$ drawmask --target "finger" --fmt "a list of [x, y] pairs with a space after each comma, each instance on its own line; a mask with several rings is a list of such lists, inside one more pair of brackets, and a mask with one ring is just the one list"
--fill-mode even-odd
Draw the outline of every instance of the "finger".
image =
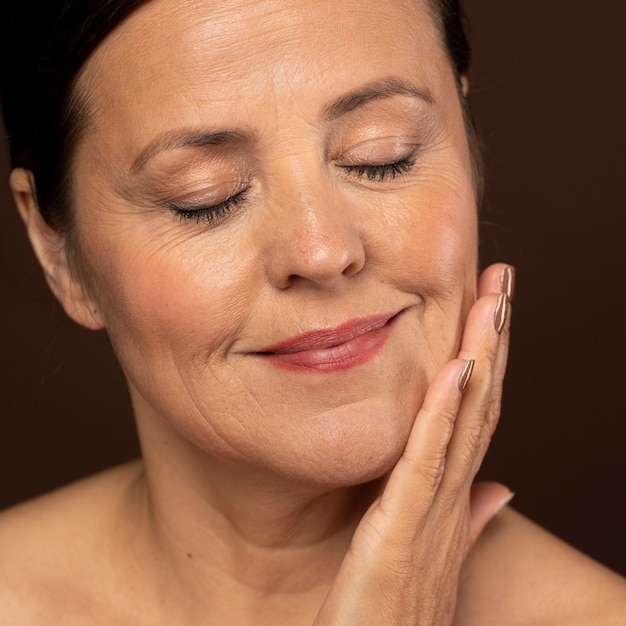
[[[486, 441], [490, 436], [498, 410], [491, 411], [490, 419], [486, 419], [494, 378], [498, 377], [500, 390], [506, 362], [506, 346], [495, 329], [503, 318], [507, 329], [509, 312], [497, 312], [499, 298], [493, 294], [482, 297], [472, 308], [467, 321], [459, 360], [451, 361], [433, 380], [415, 421], [403, 454], [387, 481], [381, 502], [381, 509], [388, 513], [405, 511], [415, 517], [415, 512], [431, 505], [445, 473], [454, 475], [456, 479], [448, 481], [457, 488], [464, 483], [469, 487], [486, 450]], [[463, 400], [463, 424], [457, 425], [461, 398], [458, 382], [463, 370], [475, 355], [483, 362], [482, 384], [472, 383], [471, 397]], [[510, 277], [503, 277], [510, 267], [505, 264], [496, 264], [483, 272], [483, 285], [511, 286]]]
[[505, 324], [500, 335], [500, 343], [494, 361], [493, 370], [492, 391], [487, 418], [490, 429], [489, 436], [492, 436], [499, 420], [503, 390], [504, 378], [506, 371], [509, 350], [510, 332], [510, 328], [512, 316], [512, 307], [509, 305]]
[[479, 299], [471, 309], [466, 324], [460, 354], [461, 359], [475, 358], [475, 365], [472, 378], [465, 392], [447, 452], [447, 469], [442, 482], [441, 491], [444, 497], [456, 497], [464, 484], [468, 490], [483, 458], [498, 418], [503, 376], [506, 363], [506, 346], [508, 335], [503, 338], [501, 333], [508, 323], [510, 305], [506, 296], [490, 294]]
[[[502, 293], [498, 297], [493, 315], [493, 329], [495, 333], [491, 331], [491, 337], [495, 342], [487, 345], [486, 360], [484, 364], [481, 358], [480, 366], [484, 365], [488, 375], [484, 379], [483, 391], [486, 395], [487, 404], [485, 408], [485, 414], [486, 422], [489, 427], [489, 437], [493, 433], [499, 416], [504, 377], [507, 363], [510, 333], [510, 326], [512, 314], [512, 306], [506, 294]], [[478, 386], [476, 381], [481, 379], [477, 375], [474, 385]], [[492, 351], [495, 344], [495, 352]], [[468, 405], [470, 395], [468, 393]]]
[[[458, 389], [459, 366], [463, 369], [477, 354], [487, 364], [483, 394], [473, 392], [473, 402], [464, 401], [468, 406], [467, 413], [471, 413], [473, 404], [477, 413], [485, 406], [494, 370], [499, 380], [503, 377], [506, 360], [506, 347], [501, 348], [496, 358], [497, 368], [489, 367], [501, 343], [495, 325], [501, 325], [496, 310], [498, 300], [492, 295], [488, 298], [483, 297], [471, 310], [468, 318], [460, 356], [463, 363], [451, 362], [433, 381], [416, 419], [403, 454], [392, 475], [394, 480], [392, 485], [386, 484], [386, 503], [395, 503], [396, 494], [412, 488], [421, 490], [422, 495], [433, 496], [443, 475], [449, 444], [453, 436], [460, 400]], [[502, 288], [508, 296], [512, 294], [514, 276], [512, 267], [502, 262], [491, 266], [484, 271], [480, 280], [480, 290], [492, 289], [498, 294]], [[507, 314], [504, 310], [505, 324], [508, 324]], [[451, 384], [447, 376], [457, 380]]]
[[512, 301], [515, 288], [515, 271], [512, 265], [501, 263], [496, 263], [485, 269], [481, 274], [478, 280], [478, 284], [477, 293], [479, 298], [490, 293], [505, 293], [510, 301]]
[[473, 362], [460, 359], [456, 359], [446, 364], [431, 382], [421, 407], [417, 415], [403, 453], [390, 475], [381, 498], [380, 507], [384, 513], [401, 516], [405, 513], [415, 520], [419, 515], [418, 511], [427, 511], [434, 498], [445, 469], [446, 453], [454, 428], [463, 392], [462, 388], [472, 374]]
[[482, 482], [472, 485], [470, 500], [470, 524], [468, 548], [472, 546], [487, 524], [512, 498], [514, 494], [508, 487], [496, 482]]

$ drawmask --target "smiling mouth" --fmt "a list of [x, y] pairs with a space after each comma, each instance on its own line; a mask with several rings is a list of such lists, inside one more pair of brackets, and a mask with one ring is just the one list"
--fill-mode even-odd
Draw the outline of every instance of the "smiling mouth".
[[330, 372], [348, 369], [371, 360], [383, 346], [391, 331], [393, 322], [400, 313], [392, 313], [355, 319], [333, 328], [310, 331], [267, 347], [255, 353], [277, 367], [293, 371], [312, 372]]

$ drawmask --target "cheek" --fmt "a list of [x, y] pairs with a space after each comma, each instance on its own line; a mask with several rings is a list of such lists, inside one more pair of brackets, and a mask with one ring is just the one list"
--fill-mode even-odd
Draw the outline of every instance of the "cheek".
[[250, 275], [242, 251], [226, 244], [216, 251], [201, 237], [164, 247], [150, 245], [151, 240], [135, 237], [107, 237], [107, 241], [116, 241], [115, 247], [104, 254], [91, 255], [100, 261], [96, 267], [89, 268], [94, 280], [109, 336], [124, 369], [132, 379], [148, 376], [148, 371], [142, 364], [149, 358], [161, 364], [198, 363], [200, 367], [206, 366], [210, 358], [221, 357], [240, 332], [255, 296], [255, 281]]
[[394, 275], [397, 284], [403, 291], [418, 292], [424, 302], [424, 313], [421, 326], [422, 344], [430, 356], [424, 361], [429, 381], [446, 361], [455, 357], [459, 349], [464, 321], [476, 297], [477, 261], [477, 215], [475, 202], [470, 186], [447, 189], [441, 186], [422, 198], [417, 206], [403, 212], [405, 217], [399, 227], [394, 229], [397, 234], [395, 248], [390, 251], [395, 257], [393, 264], [403, 269]]
[[386, 251], [386, 266], [395, 269], [395, 278], [404, 290], [412, 291], [418, 288], [422, 296], [442, 302], [449, 300], [471, 302], [475, 295], [477, 264], [477, 210], [470, 183], [464, 185], [448, 181], [448, 184], [432, 184], [390, 212], [385, 225], [380, 231], [380, 247]]

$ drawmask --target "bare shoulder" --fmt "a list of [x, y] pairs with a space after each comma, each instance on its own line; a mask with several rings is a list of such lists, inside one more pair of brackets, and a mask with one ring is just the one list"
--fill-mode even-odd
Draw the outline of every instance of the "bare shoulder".
[[140, 474], [141, 468], [138, 462], [109, 470], [19, 505], [0, 513], [0, 623], [29, 626], [52, 623], [51, 618], [64, 603], [71, 602], [70, 594], [79, 597], [81, 587], [92, 586], [96, 576], [108, 566], [106, 555], [108, 540], [115, 531], [116, 509], [120, 508], [130, 487]]
[[459, 601], [459, 618], [454, 626], [469, 626], [477, 623], [483, 626], [547, 626], [567, 624], [571, 626], [621, 626], [626, 624], [626, 579], [588, 557], [511, 509], [504, 509], [486, 528], [469, 557], [464, 568]]

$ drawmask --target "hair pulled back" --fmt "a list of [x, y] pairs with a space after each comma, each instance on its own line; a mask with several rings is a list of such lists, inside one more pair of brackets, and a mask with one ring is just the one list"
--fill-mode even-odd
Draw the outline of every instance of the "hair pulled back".
[[[2, 54], [0, 64], [0, 94], [5, 127], [9, 141], [11, 166], [31, 170], [35, 181], [38, 205], [43, 217], [51, 228], [61, 231], [71, 231], [72, 218], [71, 203], [71, 168], [76, 145], [87, 122], [86, 108], [75, 88], [80, 71], [88, 58], [108, 34], [137, 8], [150, 0], [20, 0], [2, 8]], [[457, 79], [466, 74], [470, 64], [470, 49], [464, 26], [461, 0], [426, 0], [439, 29]], [[464, 102], [464, 110], [469, 133], [473, 133], [469, 114]], [[470, 135], [473, 156], [477, 166], [475, 143]]]

